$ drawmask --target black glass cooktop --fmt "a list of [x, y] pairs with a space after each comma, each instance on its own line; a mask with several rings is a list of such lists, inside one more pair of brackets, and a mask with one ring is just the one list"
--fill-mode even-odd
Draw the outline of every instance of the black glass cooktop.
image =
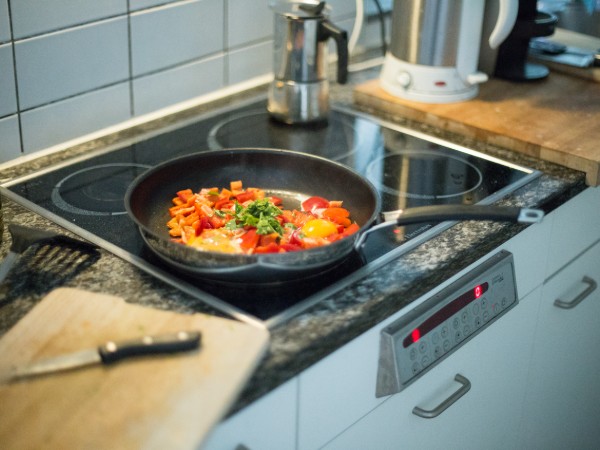
[[147, 169], [166, 160], [191, 153], [226, 148], [251, 147], [290, 149], [317, 155], [340, 162], [354, 169], [373, 183], [381, 196], [383, 212], [431, 204], [486, 204], [494, 201], [528, 182], [540, 173], [515, 166], [493, 158], [349, 111], [333, 108], [327, 123], [299, 126], [290, 126], [273, 121], [266, 111], [266, 100], [259, 99], [241, 107], [222, 111], [176, 129], [118, 148], [97, 153], [77, 161], [3, 185], [3, 193], [11, 198], [168, 282], [235, 316], [241, 315], [275, 322], [293, 310], [300, 310], [325, 295], [374, 270], [413, 246], [452, 224], [427, 224], [378, 230], [368, 235], [363, 247], [326, 273], [311, 279], [280, 283], [264, 283], [253, 287], [251, 299], [245, 287], [232, 282], [227, 284], [187, 277], [166, 266], [148, 250], [136, 227], [127, 215], [124, 204], [124, 195], [130, 183]]

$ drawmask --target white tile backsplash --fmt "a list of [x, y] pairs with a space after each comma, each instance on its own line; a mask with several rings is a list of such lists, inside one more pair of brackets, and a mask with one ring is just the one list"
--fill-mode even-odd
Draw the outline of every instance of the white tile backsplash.
[[134, 111], [135, 115], [141, 115], [218, 90], [224, 87], [223, 81], [224, 63], [224, 54], [196, 62], [177, 67], [173, 69], [134, 79], [133, 84]]
[[16, 58], [16, 67], [20, 105], [21, 109], [27, 109], [128, 79], [129, 73], [127, 42], [127, 19], [120, 17], [20, 41], [15, 44]]
[[274, 18], [273, 12], [269, 7], [270, 0], [259, 0], [255, 1], [241, 0], [229, 0], [228, 4], [227, 13], [228, 47], [233, 48], [251, 42], [272, 37]]
[[0, 45], [0, 117], [16, 113], [17, 109], [15, 82], [13, 65], [12, 44], [6, 44], [4, 45]]
[[25, 153], [37, 151], [122, 122], [130, 118], [130, 91], [129, 81], [103, 89], [98, 90], [44, 106], [21, 113], [21, 122], [23, 137], [23, 149]]
[[10, 41], [11, 37], [11, 31], [9, 18], [8, 7], [8, 0], [0, 0], [0, 44]]
[[14, 38], [22, 38], [71, 26], [75, 26], [84, 23], [127, 13], [127, 0], [96, 0], [92, 1], [70, 0], [11, 0], [11, 10]]
[[231, 51], [229, 54], [228, 78], [230, 84], [234, 84], [272, 72], [273, 62], [273, 40], [240, 49]]
[[6, 162], [19, 157], [21, 153], [18, 124], [18, 119], [16, 115], [13, 115], [0, 119], [0, 163]]
[[[269, 74], [272, 70], [273, 11], [269, 7], [269, 0], [0, 0], [0, 158], [4, 160], [43, 149], [159, 109]], [[340, 25], [354, 22], [355, 1], [351, 0], [328, 0], [334, 7], [333, 19]]]
[[223, 0], [194, 0], [192, 1], [180, 2], [131, 14], [131, 33], [132, 69], [134, 77], [197, 59], [223, 50]]
[[182, 0], [129, 0], [131, 11], [134, 11], [147, 8], [161, 5], [178, 1]]

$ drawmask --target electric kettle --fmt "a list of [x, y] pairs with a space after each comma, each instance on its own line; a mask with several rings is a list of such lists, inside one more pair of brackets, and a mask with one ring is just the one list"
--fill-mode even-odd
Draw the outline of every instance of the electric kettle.
[[329, 112], [329, 84], [327, 74], [328, 39], [333, 38], [336, 44], [338, 57], [337, 64], [337, 82], [342, 84], [346, 83], [348, 58], [347, 33], [334, 25], [327, 18], [328, 8], [325, 2], [293, 1], [281, 1], [270, 5], [274, 13], [274, 45], [273, 64], [274, 78], [269, 88], [267, 110], [274, 119], [290, 124], [318, 122], [326, 120]]
[[[487, 81], [488, 77], [485, 73], [477, 71], [484, 15], [485, 1], [451, 0], [394, 0], [392, 16], [392, 33], [389, 51], [385, 57], [380, 79], [381, 87], [392, 95], [411, 100], [428, 103], [447, 103], [467, 100], [476, 96], [478, 92], [478, 84]], [[487, 0], [499, 2], [497, 19], [488, 41], [490, 48], [497, 48], [510, 33], [515, 23], [518, 10], [518, 0]]]

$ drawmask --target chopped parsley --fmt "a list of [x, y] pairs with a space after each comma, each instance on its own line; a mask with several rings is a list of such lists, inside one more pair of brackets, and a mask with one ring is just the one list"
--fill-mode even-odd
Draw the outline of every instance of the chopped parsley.
[[257, 234], [265, 235], [275, 233], [283, 236], [283, 229], [276, 217], [282, 214], [282, 210], [276, 206], [267, 199], [260, 199], [252, 202], [245, 207], [236, 202], [234, 206], [234, 219], [230, 220], [225, 226], [229, 229], [241, 228], [245, 226], [250, 226], [257, 229]]

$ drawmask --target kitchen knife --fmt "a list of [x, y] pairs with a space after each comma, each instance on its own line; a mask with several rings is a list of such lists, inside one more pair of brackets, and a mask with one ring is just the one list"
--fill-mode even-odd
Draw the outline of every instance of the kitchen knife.
[[96, 348], [88, 349], [58, 356], [43, 359], [21, 366], [14, 367], [0, 377], [0, 382], [9, 382], [24, 378], [79, 368], [96, 364], [109, 365], [124, 359], [146, 355], [169, 354], [197, 349], [200, 344], [201, 336], [200, 332], [181, 331], [176, 333], [156, 336], [145, 336], [139, 339], [119, 342], [110, 341]]

